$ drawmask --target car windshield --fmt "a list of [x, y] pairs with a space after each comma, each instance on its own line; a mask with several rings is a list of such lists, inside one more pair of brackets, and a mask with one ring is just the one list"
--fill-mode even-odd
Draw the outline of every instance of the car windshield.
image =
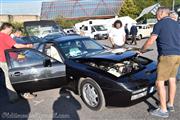
[[96, 31], [106, 31], [107, 29], [102, 25], [95, 25], [94, 27]]
[[30, 36], [36, 36], [40, 38], [44, 37], [49, 34], [60, 33], [58, 34], [63, 34], [63, 33], [57, 25], [42, 25], [44, 26], [40, 25], [36, 25], [34, 26], [27, 26], [26, 28], [29, 35]]
[[77, 58], [91, 56], [95, 55], [102, 52], [106, 50], [105, 48], [104, 50], [104, 47], [94, 41], [90, 39], [79, 39], [77, 40], [72, 40], [61, 42], [60, 41], [59, 46], [63, 53], [66, 58]]

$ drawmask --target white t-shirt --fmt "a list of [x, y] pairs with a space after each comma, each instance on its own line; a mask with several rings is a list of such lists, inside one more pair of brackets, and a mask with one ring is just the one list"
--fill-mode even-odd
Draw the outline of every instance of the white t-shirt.
[[112, 28], [109, 33], [109, 37], [111, 38], [115, 45], [121, 46], [124, 45], [125, 41], [125, 32], [123, 27], [118, 29], [116, 28]]

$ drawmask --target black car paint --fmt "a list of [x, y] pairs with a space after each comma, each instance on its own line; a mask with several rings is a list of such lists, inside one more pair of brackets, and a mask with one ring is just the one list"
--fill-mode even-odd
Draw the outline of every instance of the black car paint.
[[[78, 76], [78, 78], [86, 78], [86, 77], [94, 79], [100, 86], [102, 88], [104, 95], [106, 99], [106, 103], [107, 105], [116, 106], [128, 106], [137, 102], [138, 102], [138, 100], [132, 101], [130, 100], [132, 95], [132, 92], [139, 89], [146, 87], [148, 87], [148, 89], [153, 86], [154, 86], [154, 81], [156, 77], [156, 71], [155, 73], [156, 68], [153, 67], [157, 64], [156, 63], [152, 61], [143, 71], [138, 71], [132, 75], [126, 75], [119, 78], [116, 77], [108, 73], [98, 69], [94, 68], [93, 67], [78, 63], [72, 60], [68, 60], [68, 62], [64, 63], [71, 69], [67, 69], [68, 72], [67, 71], [67, 75], [74, 76], [74, 77]], [[78, 93], [77, 89], [78, 85], [78, 80], [80, 79], [74, 79], [77, 81], [72, 81], [70, 82], [76, 83], [76, 87], [73, 89], [77, 92], [75, 93]], [[151, 71], [152, 70], [154, 71], [150, 74], [147, 74], [147, 71]], [[141, 98], [141, 100], [144, 100], [148, 96]], [[95, 56], [93, 60], [97, 61], [100, 58], [95, 59]], [[108, 59], [102, 59], [102, 58], [99, 60], [110, 60]], [[147, 95], [149, 96], [155, 93], [153, 92], [154, 93]], [[135, 76], [139, 76], [140, 77], [133, 77]], [[143, 74], [140, 76], [139, 75], [139, 74]], [[116, 55], [113, 57], [117, 57]], [[69, 73], [71, 74], [68, 75], [68, 74]], [[143, 77], [146, 76], [145, 78]], [[148, 77], [151, 76], [150, 78]]]
[[[154, 86], [156, 74], [156, 63], [150, 60], [149, 59], [150, 63], [146, 65], [143, 65], [146, 67], [142, 70], [136, 71], [136, 72], [125, 75], [118, 78], [106, 72], [88, 65], [84, 64], [83, 65], [80, 61], [92, 60], [93, 61], [110, 61], [117, 62], [121, 61], [125, 59], [129, 59], [137, 56], [137, 53], [128, 51], [121, 54], [108, 53], [104, 54], [95, 55], [90, 57], [84, 58], [69, 59], [65, 58], [61, 53], [62, 58], [63, 56], [64, 63], [66, 67], [66, 82], [62, 84], [67, 86], [68, 88], [72, 90], [77, 94], [79, 94], [78, 89], [79, 80], [83, 78], [91, 78], [96, 81], [103, 91], [104, 95], [106, 99], [106, 105], [129, 105], [133, 103], [135, 101], [131, 101], [132, 92], [141, 88], [148, 87], [148, 89], [152, 86]], [[64, 36], [66, 37], [62, 37], [55, 40], [46, 41], [46, 42], [40, 44], [39, 46], [44, 45], [48, 43], [52, 43], [56, 46], [58, 42], [67, 41], [65, 40], [83, 39], [87, 39], [86, 37], [74, 36]], [[27, 91], [34, 91], [45, 90], [43, 89], [35, 89], [36, 86], [31, 86], [31, 88], [24, 90]], [[17, 87], [19, 92], [25, 92], [20, 89], [22, 85], [28, 85], [28, 83], [24, 83], [26, 84], [22, 84], [16, 85], [19, 87]], [[142, 98], [138, 99], [139, 100], [144, 98], [144, 99], [148, 96], [153, 94], [155, 92], [153, 92]], [[59, 87], [63, 85], [58, 84], [59, 80], [55, 81]], [[52, 88], [52, 86], [47, 86], [47, 90], [48, 89]], [[37, 84], [41, 86], [41, 85], [40, 81], [34, 81], [36, 82], [40, 82]], [[63, 51], [59, 50], [59, 54]], [[13, 69], [12, 72], [14, 72]]]
[[[28, 50], [30, 49], [23, 48], [21, 49], [16, 49], [6, 50], [5, 53], [7, 60], [9, 71], [9, 75], [11, 82], [13, 86], [16, 90], [18, 92], [24, 93], [25, 92], [33, 92], [45, 90], [55, 88], [57, 88], [67, 84], [66, 77], [65, 69], [65, 65], [56, 61], [51, 63], [51, 66], [44, 66], [44, 61], [33, 66], [29, 65], [28, 67], [21, 67], [13, 68], [12, 64], [10, 61], [10, 57], [8, 53], [12, 51], [12, 52], [15, 51]], [[40, 53], [38, 54], [43, 54], [35, 50], [31, 49], [31, 50]]]

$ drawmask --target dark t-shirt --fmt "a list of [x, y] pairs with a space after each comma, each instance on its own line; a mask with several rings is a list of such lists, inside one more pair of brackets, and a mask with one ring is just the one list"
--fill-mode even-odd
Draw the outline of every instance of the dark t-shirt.
[[137, 27], [133, 25], [130, 30], [130, 34], [133, 35], [137, 35], [138, 29], [137, 31]]
[[16, 43], [9, 35], [5, 34], [0, 32], [0, 62], [6, 62], [6, 60], [4, 52], [6, 49], [9, 49], [13, 47]]
[[153, 35], [157, 35], [158, 37], [157, 41], [156, 39], [158, 51], [159, 56], [164, 55], [180, 55], [180, 26], [177, 21], [173, 20], [169, 17], [166, 17], [164, 18], [157, 23], [155, 25], [152, 33]]

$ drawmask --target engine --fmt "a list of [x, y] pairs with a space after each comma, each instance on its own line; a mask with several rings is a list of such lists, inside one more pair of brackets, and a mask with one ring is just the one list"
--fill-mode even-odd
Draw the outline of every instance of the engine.
[[140, 65], [137, 63], [133, 61], [129, 60], [130, 61], [126, 60], [128, 61], [123, 61], [119, 63], [105, 62], [96, 62], [98, 63], [92, 62], [88, 62], [84, 63], [87, 64], [93, 67], [95, 67], [102, 70], [107, 72], [117, 77], [119, 77], [123, 75], [127, 74], [140, 69], [141, 65]]

